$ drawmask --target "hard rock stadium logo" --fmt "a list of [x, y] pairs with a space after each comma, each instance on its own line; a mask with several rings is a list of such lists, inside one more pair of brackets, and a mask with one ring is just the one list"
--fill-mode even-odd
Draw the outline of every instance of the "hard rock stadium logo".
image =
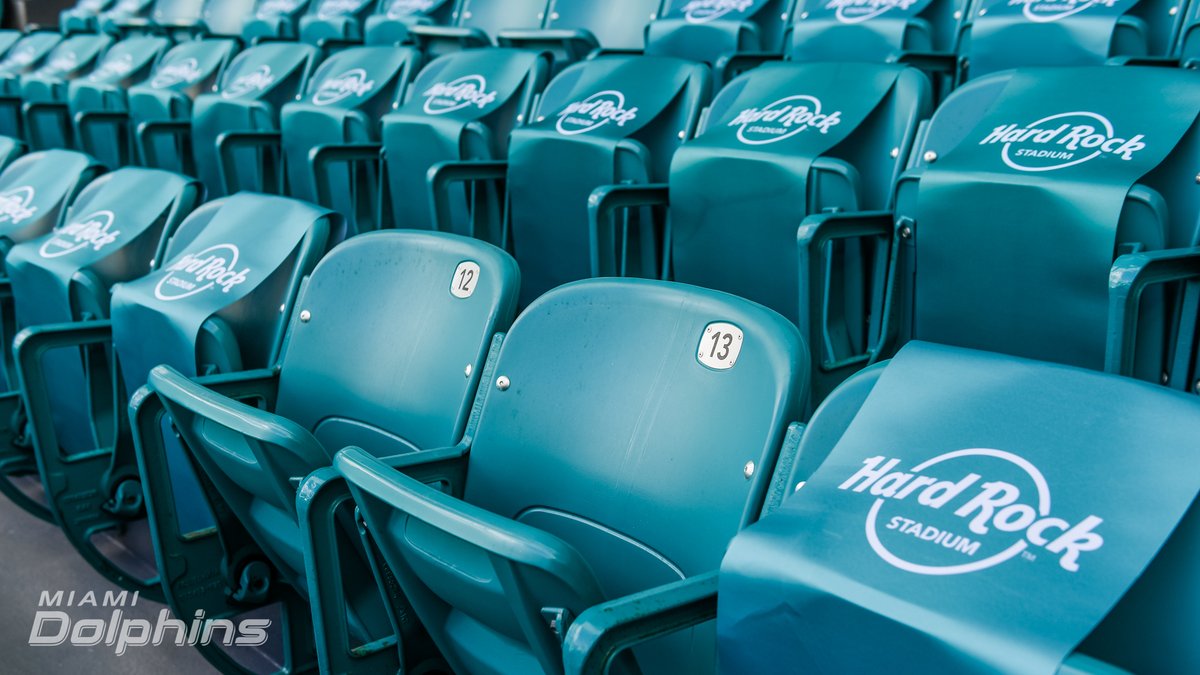
[[235, 287], [247, 281], [251, 268], [245, 267], [238, 269], [239, 251], [238, 246], [231, 244], [218, 244], [197, 253], [185, 254], [166, 268], [166, 274], [159, 281], [155, 289], [155, 297], [164, 301], [177, 301], [212, 289], [227, 293], [231, 292]]
[[489, 92], [486, 79], [481, 75], [475, 74], [460, 77], [449, 82], [438, 82], [421, 94], [425, 97], [424, 112], [430, 115], [438, 115], [450, 113], [473, 105], [482, 110], [497, 100], [497, 92], [493, 90]]
[[326, 79], [321, 83], [312, 98], [312, 104], [320, 106], [330, 105], [354, 96], [361, 98], [373, 90], [376, 84], [374, 80], [369, 79], [367, 72], [361, 68], [352, 68], [336, 76]]
[[39, 253], [44, 258], [55, 258], [71, 254], [90, 246], [95, 251], [99, 251], [117, 241], [121, 232], [114, 229], [115, 215], [111, 210], [100, 210], [81, 218], [77, 219], [58, 229], [40, 246]]
[[748, 145], [762, 145], [782, 141], [812, 129], [824, 134], [841, 122], [841, 111], [825, 113], [821, 102], [818, 98], [808, 95], [795, 95], [780, 99], [761, 108], [752, 107], [742, 110], [727, 126], [739, 128], [737, 134], [739, 141]]
[[637, 118], [638, 107], [626, 108], [625, 94], [616, 90], [605, 90], [591, 95], [584, 99], [569, 104], [558, 113], [557, 129], [560, 134], [573, 135], [585, 133], [601, 128], [611, 123], [621, 127]]
[[1118, 4], [1118, 0], [1009, 0], [1009, 6], [1014, 7], [1020, 6], [1024, 17], [1029, 21], [1041, 23], [1055, 22], [1085, 11], [1093, 7], [1100, 6], [1111, 8]]
[[684, 17], [687, 22], [694, 23], [705, 23], [719, 19], [731, 13], [741, 13], [755, 5], [754, 0], [690, 0], [683, 8]]
[[203, 75], [198, 62], [196, 58], [187, 58], [162, 65], [156, 71], [150, 83], [151, 87], [157, 89], [169, 88], [181, 84], [191, 84], [200, 79]]
[[984, 145], [1001, 144], [1001, 159], [1011, 168], [1025, 172], [1040, 172], [1056, 170], [1078, 165], [1102, 157], [1118, 158], [1125, 161], [1131, 160], [1136, 153], [1146, 148], [1143, 133], [1127, 138], [1117, 136], [1112, 122], [1100, 114], [1083, 111], [1072, 111], [1047, 116], [1025, 125], [1012, 123], [996, 127], [978, 143]]
[[39, 211], [38, 207], [31, 205], [37, 193], [32, 186], [22, 186], [0, 193], [0, 223], [10, 223], [16, 225], [34, 216]]
[[917, 0], [832, 0], [824, 6], [829, 10], [834, 10], [836, 20], [841, 23], [848, 24], [855, 24], [868, 21], [894, 10], [905, 11], [915, 4]]
[[268, 65], [263, 65], [251, 72], [237, 76], [222, 92], [222, 97], [228, 99], [237, 98], [251, 93], [260, 92], [264, 90], [274, 83], [275, 77]]

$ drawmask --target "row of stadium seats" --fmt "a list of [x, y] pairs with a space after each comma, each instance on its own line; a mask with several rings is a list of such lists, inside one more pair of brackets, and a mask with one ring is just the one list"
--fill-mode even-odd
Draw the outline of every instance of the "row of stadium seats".
[[[1192, 584], [1194, 482], [1184, 466], [1200, 425], [1196, 398], [1167, 390], [1200, 390], [1200, 279], [1195, 166], [1200, 95], [1195, 72], [1169, 68], [1089, 67], [1005, 71], [971, 79], [939, 104], [922, 69], [899, 64], [792, 61], [751, 67], [714, 93], [710, 69], [694, 59], [603, 53], [566, 66], [541, 52], [503, 46], [432, 54], [422, 47], [268, 41], [246, 47], [158, 18], [171, 31], [133, 35], [137, 21], [118, 20], [124, 39], [82, 29], [66, 39], [156, 50], [137, 77], [91, 80], [104, 104], [80, 104], [92, 73], [12, 72], [10, 138], [0, 144], [0, 221], [10, 297], [0, 302], [7, 371], [0, 489], [30, 511], [55, 521], [88, 562], [118, 584], [167, 601], [178, 616], [238, 617], [272, 605], [285, 617], [276, 655], [286, 671], [369, 672], [435, 666], [473, 672], [713, 671], [718, 643], [724, 672], [881, 669], [905, 642], [931, 643], [911, 670], [1187, 670], [1200, 664], [1189, 637], [1200, 616], [1175, 588]], [[205, 644], [204, 655], [225, 672], [253, 672], [243, 652]], [[984, 477], [985, 493], [951, 514], [939, 510]], [[961, 537], [972, 509], [999, 511], [991, 538], [979, 520]], [[203, 68], [172, 59], [184, 47], [216, 57]], [[932, 581], [980, 571], [949, 591]], [[855, 502], [865, 490], [877, 499], [866, 519]], [[660, 637], [717, 615], [717, 624]], [[956, 554], [985, 564], [949, 565]]]

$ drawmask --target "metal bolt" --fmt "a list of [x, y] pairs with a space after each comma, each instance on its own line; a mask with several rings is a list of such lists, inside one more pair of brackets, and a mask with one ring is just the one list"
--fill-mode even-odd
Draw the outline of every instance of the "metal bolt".
[[553, 12], [551, 15], [551, 20], [554, 21], [559, 20], [560, 16], [558, 12]]
[[931, 163], [935, 162], [938, 158], [937, 153], [931, 150], [927, 151], [923, 154], [923, 160], [927, 163]]
[[473, 371], [473, 364], [467, 364], [464, 370], [464, 376], [469, 379]]
[[311, 320], [311, 312], [308, 310], [302, 310], [299, 316], [301, 322], [306, 323]]
[[537, 19], [541, 21], [544, 17], [544, 12], [539, 12], [537, 15]]
[[1197, 380], [1194, 386], [1194, 391], [1198, 394], [1200, 394], [1200, 380]]
[[678, 134], [678, 138], [683, 141], [686, 137], [686, 133], [685, 131], [681, 131]]
[[523, 122], [523, 114], [519, 114], [516, 118], [517, 123], [519, 124]]
[[900, 151], [898, 147], [893, 147], [890, 152], [890, 156], [894, 159], [899, 157]]
[[286, 310], [286, 306], [283, 304], [281, 304], [279, 308], [280, 313], [284, 313]]
[[1171, 16], [1175, 16], [1178, 12], [1178, 7], [1176, 6], [1172, 6], [1168, 11], [1169, 15]]
[[912, 228], [908, 225], [902, 225], [899, 231], [900, 237], [904, 239], [909, 239], [912, 235]]
[[497, 378], [496, 383], [497, 388], [501, 391], [505, 391], [510, 388], [511, 382], [507, 376], [501, 376]]
[[1200, 184], [1200, 173], [1198, 173], [1195, 177], [1194, 179], [1197, 184]]
[[794, 492], [798, 492], [800, 489], [804, 487], [806, 483], [805, 481], [802, 481], [798, 483], [794, 489]]
[[786, 22], [787, 20], [787, 15], [788, 14], [784, 13], [780, 15], [780, 18], [781, 20]]
[[756, 467], [754, 461], [748, 461], [744, 466], [743, 470], [743, 474], [746, 479], [750, 479], [754, 474]]
[[1169, 380], [1169, 375], [1167, 372], [1163, 372], [1160, 379], [1161, 384], [1165, 385], [1168, 384]]
[[983, 16], [986, 15], [987, 11], [986, 9], [981, 9], [978, 13], [979, 16]]
[[802, 21], [808, 18], [809, 14], [808, 12], [802, 12], [799, 17]]
[[962, 11], [956, 11], [953, 13], [953, 17], [956, 21], [957, 20], [961, 19], [962, 15]]
[[537, 119], [538, 122], [541, 122], [545, 120], [545, 117], [543, 116], [539, 116]]

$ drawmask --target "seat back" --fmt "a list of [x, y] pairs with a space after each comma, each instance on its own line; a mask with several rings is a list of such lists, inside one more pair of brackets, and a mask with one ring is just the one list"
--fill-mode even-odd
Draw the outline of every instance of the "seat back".
[[[155, 169], [125, 168], [99, 177], [77, 194], [54, 230], [13, 247], [4, 260], [12, 285], [17, 324], [20, 328], [108, 318], [111, 289], [114, 284], [141, 277], [161, 259], [164, 243], [203, 197], [203, 190], [194, 179]], [[111, 442], [111, 429], [99, 436], [110, 440], [101, 442], [92, 426], [83, 359], [79, 350], [54, 350], [44, 355], [42, 364], [53, 387], [49, 390], [57, 439], [64, 454], [88, 452]]]
[[552, 0], [545, 22], [545, 28], [560, 31], [576, 31], [591, 38], [595, 45], [606, 49], [627, 50], [642, 50], [645, 46], [645, 34], [648, 23], [657, 18], [662, 0], [625, 0], [604, 4], [580, 0]]
[[399, 105], [420, 59], [420, 54], [412, 48], [382, 47], [356, 47], [337, 52], [323, 62], [310, 79], [303, 100], [285, 105], [280, 116], [289, 195], [312, 202], [321, 202], [349, 216], [352, 230], [369, 229], [374, 225], [370, 216], [357, 217], [357, 190], [372, 190], [378, 176], [360, 174], [356, 182], [354, 168], [346, 165], [331, 168], [323, 178], [328, 180], [329, 196], [318, 195], [316, 171], [310, 158], [313, 149], [321, 146], [351, 143], [379, 142], [379, 119]]
[[[1191, 75], [1181, 71], [1098, 67], [998, 74], [960, 88], [935, 114], [913, 171], [901, 181], [896, 201], [898, 224], [909, 227], [910, 236], [901, 242], [898, 275], [902, 286], [912, 280], [912, 297], [899, 300], [908, 333], [917, 338], [1099, 369], [1103, 366], [1107, 334], [1109, 273], [1115, 255], [1157, 249], [1196, 237], [1195, 200], [1180, 199], [1180, 210], [1163, 195], [1184, 195], [1191, 177], [1174, 176], [1179, 161], [1196, 151], [1196, 118], [1200, 105]], [[1158, 381], [1171, 354], [1163, 317], [1175, 311], [1151, 293], [1139, 329], [1138, 376]], [[1148, 112], [1138, 104], [1142, 96], [1164, 96], [1172, 102]], [[1021, 274], [1012, 275], [1013, 265], [1020, 264]]]
[[76, 78], [90, 71], [93, 65], [113, 42], [112, 38], [106, 35], [87, 34], [71, 36], [62, 40], [48, 53], [40, 66], [31, 72], [25, 77], [36, 80], [59, 82]]
[[432, 57], [467, 48], [493, 45], [501, 30], [510, 29], [537, 29], [542, 27], [547, 13], [548, 0], [457, 0], [448, 26], [434, 26], [418, 25], [410, 27], [410, 34], [421, 49]]
[[798, 3], [785, 52], [787, 58], [798, 61], [835, 60], [885, 62], [904, 52], [926, 52], [949, 53], [955, 50], [960, 23], [969, 3], [965, 0], [908, 0], [881, 2], [869, 0], [809, 0]]
[[[877, 210], [886, 208], [919, 122], [927, 117], [932, 107], [929, 83], [920, 72], [902, 67], [852, 63], [803, 65], [782, 63], [763, 66], [733, 80], [716, 98], [707, 116], [707, 128], [675, 154], [670, 175], [671, 260], [674, 279], [734, 293], [768, 306], [794, 321], [798, 320], [799, 301], [797, 284], [781, 281], [798, 278], [795, 244], [799, 223], [807, 214], [833, 210]], [[891, 162], [882, 160], [896, 147]]]
[[60, 12], [59, 19], [59, 28], [64, 35], [83, 32], [96, 32], [98, 28], [98, 17], [100, 13], [112, 8], [117, 0], [78, 0], [73, 6]]
[[665, 0], [665, 5], [660, 18], [649, 24], [646, 40], [646, 54], [672, 56], [714, 64], [723, 55], [746, 51], [781, 52], [793, 0]]
[[213, 194], [223, 194], [226, 182], [252, 189], [260, 188], [262, 177], [260, 152], [251, 149], [240, 153], [235, 164], [237, 176], [223, 176], [217, 152], [217, 140], [223, 134], [242, 131], [273, 131], [279, 129], [279, 112], [284, 104], [295, 100], [304, 91], [318, 52], [316, 48], [305, 44], [274, 42], [256, 46], [239, 53], [222, 75], [217, 92], [198, 97], [193, 107], [192, 145], [197, 175]]
[[[397, 509], [387, 496], [388, 476], [340, 454], [335, 463], [349, 481], [363, 516], [426, 627], [456, 672], [469, 672], [482, 663], [504, 663], [503, 673], [534, 668], [562, 672], [560, 648], [542, 611], [577, 617], [589, 605], [715, 569], [731, 535], [758, 516], [788, 421], [801, 411], [806, 395], [805, 350], [793, 325], [771, 311], [733, 296], [667, 282], [604, 279], [583, 281], [552, 291], [536, 301], [515, 322], [502, 347], [490, 385], [471, 444], [465, 502], [545, 536], [544, 543], [568, 554], [554, 557], [555, 571], [532, 567], [534, 542], [514, 539], [496, 556]], [[710, 632], [705, 627], [634, 652], [643, 673], [712, 672]], [[599, 347], [596, 334], [619, 329], [622, 346]], [[557, 574], [579, 573], [587, 585], [562, 587]]]
[[147, 77], [158, 60], [171, 44], [163, 37], [143, 36], [134, 36], [118, 42], [106, 51], [88, 75], [72, 83], [71, 94], [73, 99], [77, 91], [81, 93], [80, 86], [96, 88], [106, 86], [124, 88]]
[[252, 18], [259, 0], [205, 0], [200, 13], [200, 17], [206, 32], [210, 35], [219, 37], [234, 38], [241, 36], [248, 20]]
[[[102, 172], [103, 168], [92, 158], [81, 153], [62, 150], [51, 150], [28, 154], [11, 162], [0, 176], [0, 248], [6, 251], [19, 244], [43, 236], [58, 224], [63, 213], [83, 188]], [[0, 385], [9, 392], [17, 385], [9, 348], [5, 347], [1, 353], [6, 367], [0, 372]], [[12, 345], [13, 335], [0, 335], [4, 345]], [[15, 325], [11, 317], [1, 325]]]
[[791, 480], [798, 490], [779, 509], [736, 537], [721, 566], [718, 609], [719, 661], [730, 672], [778, 672], [778, 663], [828, 672], [871, 672], [894, 666], [898, 649], [915, 672], [1118, 672], [1167, 672], [1200, 666], [1200, 654], [1190, 636], [1200, 618], [1194, 603], [1185, 600], [1195, 585], [1189, 572], [1196, 557], [1196, 477], [1177, 468], [1194, 460], [1200, 408], [1192, 397], [1112, 375], [925, 343], [913, 343], [884, 367], [851, 378], [824, 403], [806, 428], [800, 454], [816, 453], [816, 464]]
[[1029, 66], [1061, 66], [1100, 65], [1112, 56], [1167, 56], [1179, 33], [1183, 17], [1180, 0], [1115, 0], [1111, 2], [1086, 4], [1080, 7], [1038, 2], [1011, 4], [1001, 0], [983, 0], [974, 4], [969, 20], [964, 23], [960, 47], [960, 78], [964, 80], [1005, 69]]
[[246, 18], [242, 31], [242, 38], [249, 43], [254, 43], [263, 38], [274, 38], [294, 41], [298, 36], [298, 24], [300, 19], [309, 9], [310, 0], [258, 0], [251, 16]]
[[[113, 37], [101, 34], [79, 34], [65, 39], [54, 48], [40, 67], [20, 78], [20, 94], [23, 101], [21, 126], [24, 136], [33, 149], [42, 149], [73, 147], [73, 140], [65, 109], [68, 95], [68, 84], [92, 72], [113, 43]], [[99, 75], [102, 79], [110, 77], [124, 65], [135, 66], [132, 60], [136, 50], [123, 50], [116, 54], [106, 70]]]
[[[162, 28], [195, 26], [201, 23], [206, 5], [213, 2], [213, 0], [155, 0], [150, 16], [151, 22]], [[231, 0], [218, 0], [218, 3], [228, 2]]]
[[[145, 384], [152, 368], [167, 363], [186, 376], [267, 367], [274, 364], [301, 279], [310, 272], [341, 230], [336, 214], [302, 202], [280, 197], [242, 193], [216, 202], [185, 221], [164, 252], [162, 267], [144, 277], [114, 286], [111, 309], [113, 338], [123, 390], [129, 395]], [[195, 477], [181, 449], [170, 434], [165, 438], [173, 493], [183, 533], [210, 525], [208, 512]], [[142, 338], [146, 335], [156, 335], [152, 342]]]
[[310, 44], [320, 44], [327, 40], [352, 41], [357, 42], [362, 40], [363, 23], [374, 7], [375, 0], [312, 0], [308, 13], [301, 17], [299, 27], [299, 39]]
[[409, 27], [415, 25], [444, 25], [450, 22], [455, 3], [453, 0], [379, 0], [374, 13], [366, 19], [364, 26], [364, 41], [370, 45], [396, 45], [410, 42]]
[[109, 9], [100, 13], [97, 23], [100, 30], [111, 33], [119, 33], [121, 25], [131, 20], [148, 19], [156, 4], [157, 0], [117, 0]]
[[0, 62], [0, 75], [6, 78], [31, 72], [39, 66], [50, 52], [63, 40], [62, 36], [51, 32], [35, 32], [23, 37], [5, 52], [3, 58]]
[[[525, 277], [522, 290], [523, 304], [559, 284], [591, 276], [587, 202], [596, 187], [619, 183], [663, 182], [673, 152], [694, 130], [698, 112], [708, 98], [708, 70], [702, 65], [673, 58], [608, 56], [566, 67], [550, 84], [541, 98], [535, 122], [512, 132], [508, 178], [511, 245]], [[655, 248], [648, 218], [632, 239], [646, 242], [638, 259], [647, 261], [639, 271], [648, 276], [659, 275], [660, 251]]]
[[[536, 52], [496, 48], [455, 52], [434, 60], [423, 69], [411, 86], [412, 95], [402, 107], [382, 118], [382, 135], [386, 185], [385, 195], [394, 227], [430, 230], [435, 225], [429, 202], [429, 168], [442, 161], [502, 159], [507, 156], [509, 133], [531, 114], [534, 101], [548, 79], [549, 63]], [[456, 188], [449, 222], [440, 226], [450, 231], [499, 242], [499, 232], [476, 225], [499, 222], [497, 195], [489, 185], [468, 191]]]

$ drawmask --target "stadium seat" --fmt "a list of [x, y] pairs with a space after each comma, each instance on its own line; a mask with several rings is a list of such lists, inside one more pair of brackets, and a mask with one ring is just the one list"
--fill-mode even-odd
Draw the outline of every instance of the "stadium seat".
[[1045, 2], [1010, 3], [1005, 0], [977, 0], [963, 25], [959, 48], [959, 81], [965, 81], [1004, 69], [1035, 66], [1081, 66], [1102, 64], [1113, 58], [1167, 57], [1176, 43], [1185, 14], [1186, 0], [1150, 0], [1086, 4], [1082, 7]]
[[1200, 3], [1191, 2], [1187, 4], [1178, 39], [1172, 55], [1182, 67], [1193, 69], [1200, 67]]
[[[333, 146], [379, 141], [380, 118], [399, 104], [418, 66], [421, 55], [413, 48], [381, 47], [355, 47], [338, 51], [321, 63], [310, 79], [302, 99], [282, 106], [279, 131], [243, 132], [234, 137], [223, 127], [224, 139], [194, 134], [196, 144], [216, 142], [221, 163], [220, 172], [225, 179], [224, 192], [230, 194], [244, 189], [276, 192], [329, 207], [347, 216], [351, 234], [376, 228], [377, 161], [329, 167], [322, 172], [320, 188], [311, 156]], [[261, 101], [225, 101], [226, 107], [250, 111], [261, 107]], [[251, 158], [264, 150], [268, 155], [255, 166]], [[360, 213], [355, 210], [359, 205], [367, 205]], [[203, 122], [197, 112], [197, 128]]]
[[94, 33], [99, 31], [99, 15], [111, 9], [116, 5], [118, 0], [78, 0], [74, 6], [61, 12], [59, 16], [59, 28], [64, 35], [68, 35], [76, 33]]
[[922, 0], [910, 2], [871, 2], [809, 0], [798, 2], [784, 51], [786, 59], [797, 61], [866, 61], [878, 63], [893, 61], [905, 62], [909, 56], [932, 54], [953, 54], [956, 48], [959, 26], [968, 4], [967, 0]]
[[414, 25], [443, 25], [448, 23], [455, 4], [454, 0], [380, 0], [374, 13], [367, 17], [363, 30], [365, 43], [369, 45], [393, 45], [408, 44], [412, 39], [409, 33], [409, 28]]
[[[13, 329], [103, 319], [108, 316], [110, 286], [145, 274], [148, 262], [158, 258], [160, 243], [199, 202], [203, 195], [195, 181], [157, 170], [127, 168], [86, 182], [98, 169], [86, 156], [54, 150], [41, 157], [45, 167], [39, 179], [30, 182], [45, 198], [56, 199], [35, 236], [18, 238], [6, 256], [10, 302], [0, 308], [6, 325], [5, 344], [11, 344]], [[97, 447], [92, 432], [101, 433], [101, 446], [111, 442], [109, 429], [79, 423], [89, 418], [89, 395], [100, 410], [106, 400], [111, 410], [111, 396], [102, 386], [90, 391], [83, 375], [83, 355], [61, 350], [47, 354], [45, 366], [53, 381], [54, 413], [52, 420], [63, 454], [74, 455]], [[0, 489], [11, 495], [21, 486], [10, 483], [11, 478], [38, 474], [35, 459], [26, 442], [9, 443], [9, 436], [26, 436], [25, 428], [9, 428], [20, 396], [13, 378], [0, 396], [3, 413], [5, 443], [0, 444]], [[30, 493], [23, 491], [13, 497], [37, 515], [50, 516], [43, 501], [29, 507]]]
[[[549, 64], [544, 56], [525, 50], [495, 48], [457, 52], [438, 58], [423, 69], [410, 88], [413, 93], [406, 104], [382, 118], [381, 145], [364, 145], [346, 155], [359, 160], [378, 157], [382, 146], [383, 167], [382, 220], [388, 226], [416, 229], [433, 229], [435, 219], [430, 206], [428, 170], [443, 161], [501, 160], [507, 156], [509, 133], [530, 117], [534, 103], [548, 80]], [[469, 193], [460, 188], [445, 202], [449, 210], [437, 227], [441, 229], [499, 243], [502, 235], [488, 226], [499, 222], [500, 196], [493, 185], [483, 184], [472, 187]]]
[[23, 110], [23, 100], [26, 82], [33, 80], [45, 80], [51, 82], [64, 82], [77, 77], [89, 71], [97, 58], [113, 42], [108, 36], [90, 35], [78, 35], [65, 39], [55, 34], [45, 33], [35, 33], [22, 40], [10, 50], [0, 68], [0, 135], [25, 139], [25, 128]]
[[[139, 127], [138, 138], [139, 153], [148, 166], [163, 168], [183, 167], [185, 173], [199, 177], [212, 195], [222, 195], [228, 178], [222, 175], [216, 142], [222, 136], [266, 130], [274, 131], [279, 129], [279, 110], [285, 103], [296, 100], [305, 89], [318, 54], [317, 48], [305, 44], [278, 42], [268, 42], [243, 51], [225, 69], [216, 92], [201, 95], [194, 101], [191, 123], [184, 121], [144, 123]], [[247, 159], [239, 156], [238, 162], [246, 162], [245, 172], [250, 176], [261, 175], [256, 169], [262, 163], [260, 150]], [[237, 185], [250, 185], [239, 170]]]
[[805, 430], [791, 496], [773, 513], [735, 537], [707, 602], [716, 610], [721, 670], [732, 673], [849, 672], [999, 672], [1091, 674], [1192, 672], [1200, 666], [1194, 635], [1200, 619], [1195, 602], [1198, 518], [1196, 473], [1179, 469], [1194, 464], [1200, 412], [1195, 398], [1109, 374], [926, 343], [912, 343], [887, 364], [856, 375], [826, 401]]
[[[830, 384], [910, 338], [1116, 372], [1187, 389], [1196, 311], [1188, 308], [1198, 290], [1163, 288], [1187, 275], [1159, 275], [1164, 266], [1195, 258], [1197, 198], [1192, 164], [1200, 139], [1195, 121], [1200, 110], [1196, 73], [1164, 68], [1083, 68], [1018, 70], [981, 78], [959, 88], [935, 113], [913, 156], [913, 166], [898, 183], [894, 211], [817, 215], [807, 219], [800, 233], [801, 328], [815, 346], [816, 372]], [[841, 336], [855, 331], [836, 310], [842, 297], [837, 270], [826, 263], [826, 246], [845, 241], [871, 241], [893, 252], [847, 288], [875, 288], [871, 295], [874, 338], [865, 352], [847, 346]], [[1110, 287], [1137, 285], [1129, 304], [1109, 308]], [[1158, 279], [1144, 293], [1143, 280]], [[1143, 107], [1150, 98], [1163, 103]]]
[[500, 32], [506, 29], [536, 29], [542, 26], [547, 12], [548, 0], [456, 0], [449, 24], [444, 26], [416, 25], [409, 27], [409, 33], [418, 46], [431, 58], [467, 48], [492, 46]]
[[[113, 38], [107, 35], [89, 34], [68, 37], [50, 52], [42, 66], [20, 78], [20, 124], [17, 130], [5, 130], [9, 135], [27, 138], [31, 147], [38, 150], [71, 147], [70, 130], [66, 123], [67, 85], [93, 71], [113, 45]], [[154, 59], [158, 43], [148, 46], [139, 42], [127, 50], [131, 60], [144, 61], [143, 52], [149, 51]], [[101, 80], [119, 76], [114, 70], [101, 72]], [[110, 65], [120, 68], [126, 63], [119, 55]]]
[[324, 46], [327, 41], [342, 42], [362, 42], [363, 22], [372, 12], [378, 0], [312, 0], [309, 12], [300, 18], [299, 27], [299, 40], [319, 46]]
[[793, 245], [800, 222], [809, 214], [836, 211], [880, 210], [888, 206], [920, 122], [929, 117], [932, 107], [929, 81], [921, 72], [901, 66], [860, 63], [772, 63], [750, 71], [731, 82], [716, 97], [706, 116], [706, 128], [676, 151], [667, 184], [602, 186], [590, 198], [593, 276], [617, 275], [627, 268], [618, 218], [629, 208], [668, 207], [667, 270], [671, 279], [726, 291], [766, 305], [794, 321], [798, 320], [797, 256]]
[[308, 9], [309, 0], [258, 0], [252, 16], [246, 19], [242, 33], [243, 37], [249, 45], [265, 39], [297, 40], [299, 33], [298, 25], [300, 18]]
[[[598, 604], [671, 587], [714, 572], [732, 534], [755, 519], [766, 502], [782, 444], [807, 397], [806, 352], [793, 323], [759, 305], [717, 292], [658, 280], [585, 280], [546, 293], [517, 319], [498, 352], [493, 378], [485, 387], [477, 423], [459, 446], [438, 451], [380, 458], [370, 444], [340, 451], [333, 462], [348, 484], [370, 537], [454, 671], [460, 673], [562, 673], [562, 638], [574, 617]], [[709, 625], [638, 652], [620, 673], [712, 673], [713, 631]]]
[[[321, 630], [350, 640], [336, 649], [318, 638], [322, 672], [396, 672], [400, 665], [395, 642], [365, 650], [361, 646], [394, 634], [351, 519], [352, 504], [334, 516], [350, 527], [329, 523], [335, 533], [306, 551], [296, 510], [297, 479], [323, 467], [327, 475], [335, 452], [348, 444], [367, 445], [383, 457], [454, 445], [462, 437], [495, 332], [507, 330], [515, 312], [519, 275], [512, 257], [483, 242], [442, 233], [390, 231], [354, 237], [330, 253], [314, 271], [297, 303], [301, 313], [292, 325], [278, 369], [259, 373], [247, 388], [225, 377], [213, 391], [165, 366], [153, 370], [149, 381], [212, 487], [208, 500], [227, 503], [233, 526], [246, 529], [277, 573], [273, 577], [312, 601]], [[187, 562], [186, 573], [171, 578], [169, 595], [179, 600], [173, 611], [188, 616], [202, 608], [210, 618], [247, 610], [213, 594], [191, 598], [185, 591], [237, 551], [227, 549], [220, 560], [191, 557], [188, 543], [178, 536], [166, 539], [164, 557]], [[351, 545], [340, 558], [341, 579], [317, 585], [306, 578], [311, 555], [329, 556], [346, 543]], [[266, 411], [233, 400], [243, 395], [262, 396], [269, 388]], [[141, 440], [145, 466], [160, 466], [160, 453]], [[370, 297], [370, 309], [347, 299]], [[404, 631], [399, 640], [404, 652], [412, 653]], [[329, 487], [321, 489], [321, 499], [328, 499]], [[409, 670], [420, 664], [406, 658]]]
[[[312, 269], [341, 229], [336, 215], [304, 203], [278, 197], [247, 193], [211, 202], [195, 210], [161, 247], [149, 274], [113, 286], [107, 319], [33, 327], [23, 330], [13, 343], [22, 392], [32, 428], [34, 446], [51, 510], [69, 541], [92, 566], [117, 585], [160, 600], [164, 597], [144, 515], [143, 490], [152, 488], [141, 480], [126, 410], [131, 394], [145, 384], [152, 368], [165, 363], [190, 376], [269, 367], [275, 363], [300, 280]], [[190, 465], [168, 423], [163, 422], [164, 460], [170, 468], [168, 484], [157, 487], [174, 508], [159, 516], [174, 518], [177, 530], [191, 537], [214, 524]], [[77, 355], [81, 348], [92, 355], [84, 362], [84, 379], [90, 388], [110, 392], [106, 403], [89, 398], [95, 409], [82, 416], [65, 416], [51, 354], [62, 349]], [[54, 421], [63, 418], [77, 430], [86, 446], [82, 452], [70, 452]], [[115, 356], [111, 361], [104, 356], [111, 349]]]
[[149, 15], [153, 8], [156, 0], [118, 0], [106, 4], [106, 8], [97, 14], [94, 21], [85, 20], [80, 23], [72, 17], [70, 24], [71, 30], [67, 30], [68, 24], [64, 23], [60, 28], [67, 34], [79, 32], [86, 33], [108, 32], [115, 34], [119, 31], [117, 26], [126, 22], [144, 19]]
[[601, 4], [587, 0], [553, 0], [547, 10], [542, 28], [535, 30], [506, 29], [498, 32], [497, 41], [501, 45], [544, 50], [554, 54], [556, 69], [585, 58], [599, 50], [603, 52], [640, 52], [645, 48], [645, 26], [657, 16], [660, 0], [623, 0]]
[[[703, 65], [665, 57], [604, 56], [568, 66], [550, 83], [541, 97], [534, 122], [512, 131], [508, 162], [442, 163], [431, 173], [436, 229], [448, 230], [450, 187], [453, 183], [506, 179], [509, 209], [502, 239], [522, 266], [522, 305], [557, 285], [591, 276], [587, 203], [593, 189], [615, 183], [651, 183], [664, 181], [673, 151], [693, 133], [701, 107], [709, 100], [709, 70]], [[631, 213], [625, 236], [631, 262], [626, 272], [631, 276], [660, 277], [662, 256], [659, 234], [650, 213]]]
[[721, 57], [741, 52], [754, 52], [781, 53], [791, 14], [793, 0], [665, 0], [665, 6], [660, 18], [650, 23], [646, 34], [646, 54], [664, 55], [704, 62], [713, 66]]
[[136, 12], [130, 12], [102, 18], [100, 24], [101, 30], [121, 37], [133, 34], [166, 34], [174, 38], [185, 38], [203, 32], [204, 26], [202, 17], [204, 6], [211, 3], [236, 2], [244, 2], [248, 0], [153, 0]]

